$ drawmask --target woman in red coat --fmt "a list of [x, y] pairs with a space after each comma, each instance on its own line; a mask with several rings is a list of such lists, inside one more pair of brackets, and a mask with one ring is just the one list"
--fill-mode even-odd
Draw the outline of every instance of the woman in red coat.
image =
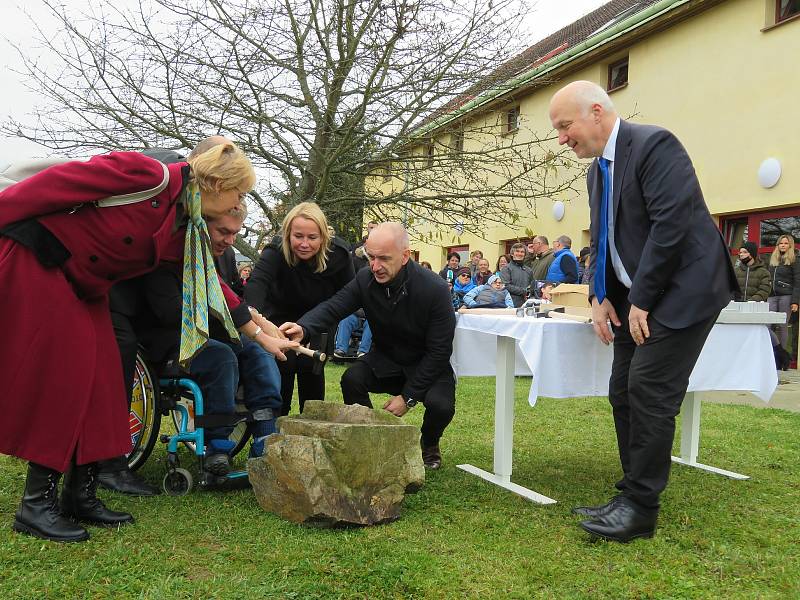
[[[0, 346], [0, 452], [30, 461], [25, 492], [14, 523], [15, 530], [54, 541], [79, 541], [89, 538], [86, 530], [72, 520], [112, 526], [133, 521], [130, 515], [109, 510], [96, 498], [96, 461], [130, 452], [131, 445], [121, 364], [108, 309], [108, 292], [113, 283], [154, 270], [160, 262], [182, 262], [188, 214], [200, 214], [191, 208], [199, 201], [204, 216], [220, 216], [236, 205], [256, 181], [251, 163], [237, 146], [229, 143], [219, 145], [187, 162], [167, 165], [137, 153], [114, 153], [54, 166], [0, 192], [0, 328], [3, 337]], [[249, 309], [223, 284], [222, 291], [231, 316], [226, 320], [281, 359], [289, 343], [268, 337], [251, 319]], [[110, 197], [118, 198], [144, 191], [156, 192], [162, 190], [145, 201], [113, 206], [99, 207], [96, 201]], [[59, 506], [56, 487], [63, 472], [67, 473]], [[201, 283], [218, 292], [216, 281], [206, 281], [200, 270]], [[197, 309], [204, 317], [209, 307], [202, 303]]]

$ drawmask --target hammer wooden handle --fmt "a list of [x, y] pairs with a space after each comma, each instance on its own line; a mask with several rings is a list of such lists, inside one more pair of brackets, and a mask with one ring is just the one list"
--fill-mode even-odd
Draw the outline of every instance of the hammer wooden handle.
[[326, 353], [318, 350], [313, 350], [302, 346], [291, 349], [297, 353], [304, 355], [321, 362], [325, 361], [327, 357]]

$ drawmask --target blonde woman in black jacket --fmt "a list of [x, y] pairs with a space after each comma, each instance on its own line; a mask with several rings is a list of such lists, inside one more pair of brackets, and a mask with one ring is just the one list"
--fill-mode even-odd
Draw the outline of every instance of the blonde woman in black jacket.
[[[280, 233], [263, 251], [245, 287], [245, 297], [249, 305], [254, 307], [277, 326], [288, 321], [295, 321], [305, 313], [336, 294], [354, 277], [354, 269], [348, 247], [339, 239], [331, 235], [325, 215], [316, 203], [304, 202], [292, 208], [283, 220]], [[295, 379], [297, 380], [300, 413], [306, 400], [324, 400], [325, 390], [324, 373], [313, 373], [314, 361], [308, 357], [292, 353], [278, 365], [281, 375], [282, 415], [290, 411]], [[332, 352], [336, 326], [332, 325], [328, 331], [329, 342], [325, 352]], [[318, 336], [312, 342], [317, 348], [320, 341]]]
[[[792, 314], [797, 312], [800, 301], [800, 264], [795, 249], [794, 239], [789, 235], [781, 235], [769, 261], [769, 268], [771, 279], [772, 289], [768, 299], [770, 310], [776, 312], [784, 312], [787, 317], [787, 324]], [[784, 324], [775, 326], [781, 347], [786, 349], [788, 340], [788, 326]]]

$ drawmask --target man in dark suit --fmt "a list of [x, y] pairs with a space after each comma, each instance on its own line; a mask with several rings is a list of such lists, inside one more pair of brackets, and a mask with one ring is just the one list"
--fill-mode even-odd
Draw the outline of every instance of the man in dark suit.
[[369, 392], [392, 394], [382, 407], [400, 418], [420, 402], [425, 408], [421, 430], [422, 459], [426, 468], [437, 469], [441, 466], [440, 438], [455, 414], [455, 379], [450, 363], [455, 325], [455, 318], [447, 283], [433, 272], [410, 260], [409, 239], [405, 228], [400, 223], [386, 222], [371, 230], [365, 246], [371, 269], [361, 269], [354, 278], [332, 298], [306, 313], [296, 323], [286, 322], [279, 328], [292, 340], [301, 341], [325, 330], [359, 308], [363, 308], [372, 330], [373, 344], [371, 351], [357, 360], [342, 376], [341, 383], [344, 402], [372, 407]]
[[688, 378], [720, 310], [729, 302], [737, 286], [727, 248], [705, 204], [691, 160], [676, 136], [659, 127], [629, 123], [619, 118], [606, 92], [594, 83], [577, 80], [558, 91], [550, 102], [550, 119], [559, 136], [559, 143], [568, 145], [579, 158], [596, 157], [588, 172], [591, 225], [590, 294], [595, 332], [604, 344], [614, 343], [614, 356], [609, 387], [623, 476], [616, 486], [621, 493], [603, 506], [575, 508], [573, 512], [589, 517], [581, 523], [582, 528], [596, 536], [620, 542], [654, 535], [659, 506], [659, 497], [668, 482], [676, 418], [688, 385]]

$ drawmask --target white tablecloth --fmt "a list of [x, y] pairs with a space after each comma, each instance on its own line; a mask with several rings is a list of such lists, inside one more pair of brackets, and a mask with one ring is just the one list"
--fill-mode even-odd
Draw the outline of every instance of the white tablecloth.
[[[591, 396], [607, 396], [612, 359], [612, 347], [603, 345], [596, 336], [590, 324], [541, 318], [506, 316], [459, 314], [457, 324], [451, 361], [457, 376], [495, 376], [496, 336], [512, 337], [517, 341], [515, 375], [533, 375], [529, 398], [530, 405], [534, 405], [539, 395], [556, 398]], [[749, 391], [768, 403], [777, 385], [777, 376], [769, 334], [766, 325], [744, 324], [715, 324], [691, 376], [688, 391], [733, 390]]]

